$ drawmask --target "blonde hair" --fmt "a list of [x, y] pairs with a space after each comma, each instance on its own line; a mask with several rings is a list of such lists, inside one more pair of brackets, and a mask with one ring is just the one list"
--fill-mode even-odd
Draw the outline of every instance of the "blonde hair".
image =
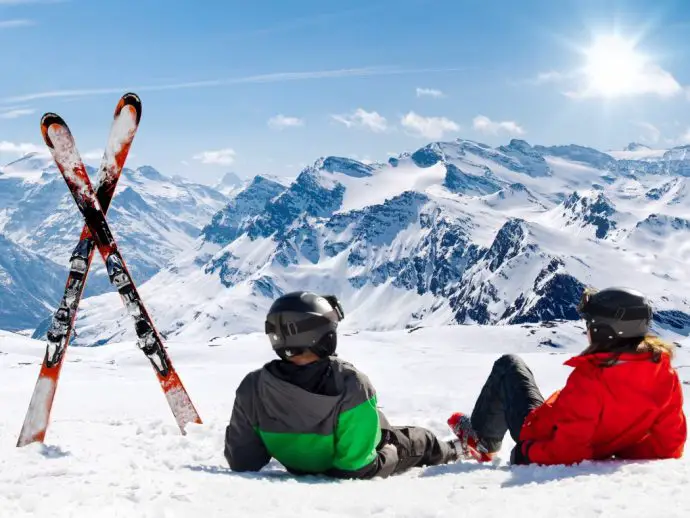
[[663, 354], [668, 354], [671, 359], [674, 357], [675, 351], [675, 345], [671, 343], [667, 342], [656, 336], [650, 335], [646, 335], [642, 341], [638, 346], [637, 351], [640, 352], [652, 352], [655, 360], [658, 361]]
[[608, 352], [621, 354], [626, 352], [637, 353], [652, 353], [654, 362], [659, 362], [663, 354], [667, 354], [672, 359], [675, 352], [675, 345], [665, 341], [658, 337], [653, 335], [645, 335], [644, 337], [638, 338], [621, 338], [615, 339], [605, 342], [594, 342], [583, 351], [582, 355]]

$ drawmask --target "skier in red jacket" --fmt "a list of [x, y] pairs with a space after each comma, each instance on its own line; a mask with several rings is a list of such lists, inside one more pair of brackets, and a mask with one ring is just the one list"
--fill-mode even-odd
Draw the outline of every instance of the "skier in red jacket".
[[470, 416], [457, 412], [447, 421], [456, 434], [465, 457], [484, 462], [492, 460], [500, 449], [505, 433], [509, 430], [516, 444], [511, 453], [511, 464], [573, 464], [585, 460], [618, 459], [660, 459], [681, 457], [687, 437], [682, 388], [677, 374], [671, 365], [673, 347], [648, 333], [652, 315], [651, 306], [640, 292], [623, 288], [611, 288], [600, 291], [585, 290], [578, 311], [586, 322], [590, 347], [564, 364], [574, 367], [564, 388], [544, 401], [530, 370], [520, 358], [514, 355], [506, 355], [497, 360]]

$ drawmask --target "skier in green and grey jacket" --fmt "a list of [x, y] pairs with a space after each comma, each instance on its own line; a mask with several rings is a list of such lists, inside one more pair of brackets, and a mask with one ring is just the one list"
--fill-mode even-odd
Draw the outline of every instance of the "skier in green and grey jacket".
[[340, 478], [362, 478], [385, 477], [418, 466], [444, 464], [459, 459], [454, 443], [440, 440], [429, 431], [419, 427], [392, 427], [377, 407], [377, 394], [369, 379], [352, 365], [336, 356], [337, 324], [345, 315], [335, 296], [322, 296], [309, 292], [292, 292], [275, 300], [266, 318], [265, 330], [275, 351], [280, 358], [247, 375], [238, 388], [230, 422], [226, 430], [224, 455], [233, 471], [260, 471], [273, 457], [294, 474], [319, 474]]

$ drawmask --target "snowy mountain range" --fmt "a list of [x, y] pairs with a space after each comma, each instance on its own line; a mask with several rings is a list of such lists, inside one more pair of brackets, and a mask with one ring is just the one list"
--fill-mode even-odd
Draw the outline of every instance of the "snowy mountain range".
[[[30, 154], [0, 169], [0, 257], [26, 257], [10, 266], [0, 262], [0, 278], [13, 278], [12, 289], [0, 288], [0, 306], [8, 310], [0, 313], [0, 328], [19, 329], [36, 326], [41, 318], [49, 317], [52, 308], [59, 302], [64, 285], [69, 257], [78, 240], [83, 221], [64, 181], [51, 160], [35, 154]], [[194, 243], [204, 225], [229, 199], [216, 189], [177, 178], [168, 178], [149, 166], [124, 170], [108, 215], [108, 219], [135, 279], [140, 283], [145, 282], [181, 252]], [[111, 290], [102, 261], [95, 260], [86, 290], [88, 296]], [[30, 300], [39, 306], [22, 309]], [[89, 169], [91, 176], [95, 178], [95, 170]]]
[[[302, 171], [290, 185], [260, 175], [233, 192], [227, 205], [210, 217], [194, 245], [151, 278], [140, 289], [163, 335], [191, 341], [261, 330], [264, 313], [275, 296], [298, 288], [338, 294], [346, 309], [345, 329], [379, 330], [442, 324], [508, 324], [578, 318], [574, 308], [584, 286], [626, 285], [639, 288], [653, 298], [658, 328], [690, 333], [690, 303], [686, 294], [690, 279], [687, 269], [690, 247], [684, 238], [690, 229], [690, 158], [682, 147], [669, 150], [655, 158], [634, 160], [575, 145], [544, 147], [517, 140], [496, 148], [461, 139], [450, 142], [436, 142], [389, 159], [387, 163], [366, 164], [344, 157], [324, 157]], [[133, 338], [133, 330], [114, 293], [86, 299], [80, 317], [78, 342], [86, 345]]]

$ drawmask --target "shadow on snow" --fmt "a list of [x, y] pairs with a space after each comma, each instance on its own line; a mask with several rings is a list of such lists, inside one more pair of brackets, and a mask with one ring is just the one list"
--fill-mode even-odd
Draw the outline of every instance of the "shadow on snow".
[[296, 481], [308, 484], [329, 484], [342, 482], [338, 479], [324, 476], [306, 475], [297, 476], [292, 474], [285, 470], [280, 468], [278, 464], [272, 465], [258, 472], [234, 472], [228, 467], [223, 466], [201, 465], [185, 465], [184, 468], [192, 471], [205, 473], [215, 475], [220, 475], [239, 478], [247, 480], [254, 480], [280, 482], [281, 481]]
[[[559, 465], [553, 466], [516, 466], [492, 464], [481, 464], [473, 462], [461, 462], [422, 468], [414, 468], [407, 472], [391, 477], [405, 476], [417, 472], [420, 478], [457, 475], [461, 477], [466, 474], [496, 472], [504, 473], [508, 478], [499, 485], [504, 488], [527, 486], [531, 484], [540, 484], [584, 477], [602, 477], [610, 476], [626, 466], [640, 466], [649, 464], [653, 461], [612, 461], [586, 461], [578, 465], [570, 466]], [[259, 472], [233, 472], [229, 467], [206, 465], [187, 465], [182, 467], [192, 471], [239, 478], [247, 480], [258, 480], [278, 482], [283, 481], [297, 482], [309, 484], [339, 484], [345, 480], [324, 476], [306, 475], [296, 476], [283, 469], [281, 465], [276, 463], [272, 463], [266, 468]]]

